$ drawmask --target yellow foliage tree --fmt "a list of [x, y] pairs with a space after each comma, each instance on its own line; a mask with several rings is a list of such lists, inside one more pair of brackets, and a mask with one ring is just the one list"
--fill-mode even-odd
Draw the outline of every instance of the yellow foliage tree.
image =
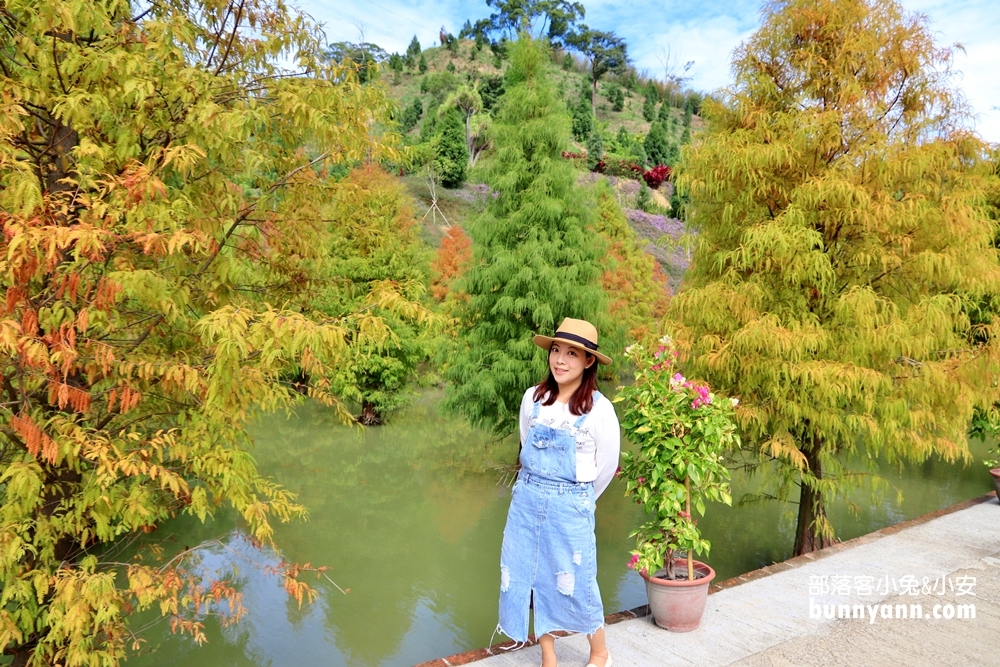
[[[330, 384], [331, 368], [351, 363], [347, 337], [385, 340], [392, 333], [378, 317], [368, 317], [355, 334], [356, 312], [319, 319], [294, 306], [305, 292], [335, 288], [316, 271], [327, 248], [323, 205], [332, 196], [326, 170], [342, 163], [393, 156], [392, 142], [375, 136], [372, 129], [387, 124], [390, 106], [381, 87], [359, 84], [353, 69], [324, 60], [320, 30], [277, 0], [131, 3], [127, 0], [45, 2], [10, 0], [0, 10], [0, 270], [6, 297], [0, 317], [0, 619], [0, 649], [18, 665], [116, 665], [138, 639], [129, 633], [125, 614], [155, 605], [180, 630], [204, 640], [199, 617], [209, 609], [240, 615], [237, 592], [223, 582], [201, 582], [186, 565], [193, 549], [161, 560], [156, 524], [184, 512], [206, 520], [222, 505], [237, 510], [257, 543], [270, 543], [273, 522], [304, 516], [291, 494], [258, 472], [248, 450], [247, 419], [255, 410], [285, 407], [299, 396], [283, 378], [301, 368], [315, 379], [308, 394], [337, 406]], [[109, 543], [126, 539], [146, 545], [130, 563], [117, 563]], [[291, 568], [281, 573], [288, 591], [301, 602], [310, 592]]]
[[769, 472], [762, 497], [799, 500], [794, 553], [807, 552], [831, 543], [835, 532], [826, 515], [827, 504], [877, 477], [876, 455], [890, 460], [969, 459], [966, 432], [974, 407], [989, 404], [996, 359], [993, 320], [970, 322], [970, 305], [1000, 290], [1000, 265], [992, 241], [996, 230], [983, 205], [993, 175], [984, 161], [986, 147], [970, 132], [962, 103], [949, 86], [951, 50], [936, 47], [924, 17], [907, 14], [894, 0], [780, 0], [767, 4], [761, 29], [735, 54], [735, 82], [720, 102], [705, 104], [711, 124], [701, 140], [685, 151], [678, 185], [691, 195], [689, 223], [698, 231], [698, 245], [686, 287], [672, 300], [671, 313], [684, 326], [690, 345], [690, 374], [741, 400], [736, 417]]

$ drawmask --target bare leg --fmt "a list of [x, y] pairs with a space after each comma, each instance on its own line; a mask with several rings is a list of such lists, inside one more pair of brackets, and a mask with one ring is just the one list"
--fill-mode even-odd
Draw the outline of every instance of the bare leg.
[[590, 651], [589, 664], [593, 664], [597, 667], [604, 667], [607, 661], [609, 654], [606, 645], [605, 629], [602, 627], [593, 634], [588, 636], [590, 647]]
[[557, 667], [558, 664], [554, 646], [555, 638], [550, 634], [543, 634], [538, 640], [542, 653], [542, 667]]

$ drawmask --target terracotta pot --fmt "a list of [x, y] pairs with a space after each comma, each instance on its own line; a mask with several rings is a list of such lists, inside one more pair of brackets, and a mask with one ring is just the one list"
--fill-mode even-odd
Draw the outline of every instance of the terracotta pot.
[[995, 468], [990, 470], [990, 474], [991, 474], [998, 498], [1000, 500], [1000, 468]]
[[[659, 578], [665, 575], [665, 571], [661, 570], [651, 577], [639, 573], [644, 578], [651, 612], [657, 625], [662, 628], [676, 632], [688, 632], [698, 628], [706, 605], [709, 586], [716, 574], [712, 567], [694, 560], [695, 580], [670, 580]], [[675, 572], [687, 572], [687, 561], [683, 559], [675, 559]]]

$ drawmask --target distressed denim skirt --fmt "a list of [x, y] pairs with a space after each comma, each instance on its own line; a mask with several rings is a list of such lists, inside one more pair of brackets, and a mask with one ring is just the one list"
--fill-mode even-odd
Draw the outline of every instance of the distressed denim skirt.
[[[521, 454], [522, 468], [514, 487], [501, 550], [501, 578], [499, 610], [499, 630], [519, 643], [527, 640], [529, 626], [529, 605], [534, 608], [534, 635], [538, 636], [558, 630], [589, 634], [596, 632], [604, 623], [603, 606], [597, 582], [597, 562], [595, 528], [595, 493], [593, 482], [575, 483], [576, 443], [572, 432], [532, 423]], [[573, 426], [578, 427], [585, 415]]]

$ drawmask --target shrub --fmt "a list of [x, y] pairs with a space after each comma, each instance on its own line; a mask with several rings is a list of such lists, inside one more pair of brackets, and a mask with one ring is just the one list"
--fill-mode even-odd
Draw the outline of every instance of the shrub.
[[662, 183], [670, 178], [671, 169], [668, 165], [659, 164], [653, 168], [645, 172], [642, 176], [647, 185], [652, 189], [658, 189]]
[[418, 64], [418, 68], [421, 74], [426, 73], [428, 69], [428, 65], [426, 60], [426, 56], [424, 54], [420, 54], [420, 56]]
[[613, 159], [609, 156], [604, 162], [604, 168], [602, 173], [612, 176], [637, 180], [641, 179], [643, 174], [643, 170], [642, 166], [630, 161], [623, 159]]
[[650, 189], [644, 182], [637, 195], [636, 202], [636, 208], [648, 213], [651, 212], [652, 206], [652, 198]]

